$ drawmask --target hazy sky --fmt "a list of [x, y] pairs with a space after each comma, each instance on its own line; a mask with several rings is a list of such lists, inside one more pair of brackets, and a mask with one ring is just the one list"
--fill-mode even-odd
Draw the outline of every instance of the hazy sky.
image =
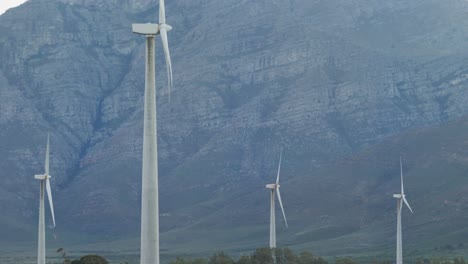
[[0, 14], [2, 14], [8, 9], [12, 7], [18, 6], [19, 5], [27, 1], [28, 0], [0, 0]]

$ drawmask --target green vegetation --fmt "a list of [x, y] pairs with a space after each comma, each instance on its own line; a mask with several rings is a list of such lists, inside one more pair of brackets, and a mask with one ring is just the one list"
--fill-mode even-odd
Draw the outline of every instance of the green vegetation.
[[455, 258], [452, 260], [445, 258], [439, 258], [435, 257], [435, 258], [428, 259], [424, 259], [420, 258], [418, 259], [413, 263], [418, 264], [464, 264], [466, 263], [463, 257], [459, 257]]
[[[360, 262], [350, 257], [343, 257], [335, 258], [334, 261], [324, 259], [309, 252], [303, 252], [298, 255], [288, 248], [278, 248], [274, 249], [266, 248], [260, 248], [255, 250], [252, 254], [242, 256], [236, 260], [230, 257], [230, 256], [223, 252], [215, 254], [209, 258], [202, 258], [190, 259], [178, 258], [169, 264], [270, 264], [274, 263], [279, 264], [326, 264], [330, 263], [339, 264], [359, 264]], [[420, 264], [464, 264], [466, 263], [463, 257], [458, 257], [453, 259], [433, 257], [429, 259], [420, 258], [410, 262]], [[387, 260], [373, 260], [371, 264], [388, 264], [393, 263], [393, 261]]]
[[[72, 261], [72, 264], [109, 264], [107, 260], [104, 258], [100, 256], [96, 255], [88, 255], [81, 257], [79, 261]], [[74, 262], [76, 263], [73, 263]]]
[[[381, 264], [391, 264], [394, 260], [374, 258], [373, 260], [363, 261], [350, 257], [323, 258], [306, 251], [297, 254], [288, 248], [278, 248], [274, 249], [268, 248], [259, 248], [250, 254], [241, 256], [236, 259], [232, 257], [223, 251], [215, 254], [210, 257], [202, 258], [186, 258], [178, 257], [174, 260], [170, 261], [169, 264], [358, 264], [362, 263]], [[56, 264], [110, 264], [104, 257], [97, 255], [86, 255], [74, 260], [68, 257], [62, 248], [58, 252], [63, 259]], [[464, 257], [457, 257], [453, 258], [443, 257], [436, 257], [432, 256], [427, 258], [407, 259], [407, 262], [418, 264], [466, 264]], [[111, 262], [120, 264], [139, 263], [137, 259], [130, 262], [124, 262], [116, 260], [118, 262]]]
[[[208, 258], [186, 259], [178, 258], [169, 264], [269, 264], [273, 263], [280, 264], [327, 264], [328, 262], [324, 259], [307, 252], [303, 252], [297, 255], [291, 250], [287, 248], [278, 248], [274, 249], [266, 248], [260, 248], [255, 250], [252, 254], [242, 256], [237, 260], [235, 260], [223, 252], [218, 253]], [[343, 257], [344, 262], [340, 262], [341, 264], [356, 263], [351, 259], [344, 259]]]
[[104, 257], [97, 255], [87, 255], [83, 256], [79, 259], [73, 260], [68, 257], [66, 252], [63, 248], [59, 248], [56, 252], [60, 255], [63, 260], [61, 263], [64, 264], [109, 264], [109, 263]]

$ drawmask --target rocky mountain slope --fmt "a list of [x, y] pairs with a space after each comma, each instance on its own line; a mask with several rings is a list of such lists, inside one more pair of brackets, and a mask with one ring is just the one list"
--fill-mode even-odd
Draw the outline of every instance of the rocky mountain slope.
[[[171, 52], [173, 56], [175, 88], [170, 104], [167, 97], [165, 67], [160, 48], [157, 55], [158, 111], [162, 229], [167, 235], [167, 245], [173, 245], [216, 227], [239, 230], [231, 241], [262, 241], [267, 222], [264, 184], [273, 180], [280, 147], [285, 149], [284, 198], [293, 218], [298, 219], [297, 232], [290, 240], [291, 246], [312, 240], [311, 220], [330, 213], [305, 198], [288, 201], [287, 184], [315, 179], [326, 183], [327, 177], [312, 177], [311, 173], [388, 137], [414, 128], [439, 124], [468, 114], [468, 53], [468, 2], [461, 0], [370, 1], [358, 0], [316, 0], [254, 1], [179, 0], [167, 2], [168, 21], [174, 28], [170, 35]], [[33, 174], [42, 172], [46, 134], [51, 131], [53, 187], [58, 225], [56, 232], [69, 239], [82, 241], [113, 240], [137, 236], [139, 229], [139, 212], [142, 130], [142, 98], [144, 86], [144, 38], [131, 34], [131, 22], [156, 22], [157, 1], [141, 0], [92, 1], [88, 0], [30, 0], [25, 4], [0, 15], [0, 164], [5, 180], [0, 187], [0, 237], [7, 240], [34, 241], [37, 210], [38, 183], [33, 180]], [[313, 193], [321, 197], [327, 193], [334, 202], [347, 200], [354, 190], [333, 180]], [[377, 207], [364, 207], [364, 215], [349, 211], [350, 218], [369, 224], [379, 219]], [[295, 193], [308, 198], [309, 185], [301, 184]], [[336, 223], [336, 229], [355, 231], [355, 225]], [[205, 236], [211, 241], [226, 241], [214, 233]], [[324, 230], [330, 239], [342, 233]], [[202, 250], [213, 248], [211, 244], [200, 244]], [[233, 242], [227, 245], [239, 249], [243, 245]], [[360, 180], [360, 174], [353, 174], [353, 179]], [[362, 188], [371, 186], [364, 182]]]

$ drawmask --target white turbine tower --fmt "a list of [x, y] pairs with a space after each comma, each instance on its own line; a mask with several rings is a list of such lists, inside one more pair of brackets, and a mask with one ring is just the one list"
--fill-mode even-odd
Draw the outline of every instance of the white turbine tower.
[[282, 152], [281, 150], [277, 175], [276, 183], [274, 184], [267, 184], [265, 188], [270, 189], [271, 193], [270, 206], [271, 206], [270, 211], [270, 242], [269, 244], [270, 248], [276, 248], [276, 234], [275, 213], [275, 193], [277, 193], [278, 199], [285, 223], [285, 224], [288, 229], [288, 226], [283, 206], [282, 202], [279, 187], [280, 189], [279, 181], [281, 164], [282, 156]]
[[38, 245], [38, 264], [45, 264], [46, 257], [45, 256], [45, 215], [44, 210], [45, 190], [46, 190], [49, 202], [51, 212], [52, 216], [53, 225], [55, 228], [55, 220], [53, 204], [50, 184], [50, 180], [51, 176], [49, 174], [49, 134], [47, 140], [45, 163], [45, 173], [41, 175], [35, 175], [35, 179], [40, 180], [40, 195], [39, 218]]
[[403, 174], [402, 163], [401, 156], [400, 158], [400, 162], [401, 182], [401, 193], [399, 194], [394, 194], [393, 197], [397, 199], [397, 232], [396, 253], [396, 264], [401, 264], [403, 263], [402, 256], [402, 233], [401, 216], [403, 204], [404, 202], [411, 212], [412, 214], [413, 212], [407, 200], [406, 199], [404, 191]]
[[160, 0], [159, 24], [132, 24], [133, 33], [141, 34], [146, 36], [146, 62], [144, 108], [144, 124], [143, 147], [142, 176], [142, 197], [141, 220], [141, 239], [140, 264], [159, 264], [159, 213], [158, 190], [158, 165], [157, 144], [156, 101], [155, 64], [155, 36], [160, 33], [161, 37], [166, 61], [168, 79], [169, 99], [172, 82], [172, 71], [167, 34], [173, 27], [166, 25], [164, 0]]

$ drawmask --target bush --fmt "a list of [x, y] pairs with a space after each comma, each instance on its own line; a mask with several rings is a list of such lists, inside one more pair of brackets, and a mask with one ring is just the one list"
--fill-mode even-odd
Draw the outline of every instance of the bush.
[[465, 261], [463, 257], [459, 257], [461, 258], [455, 258], [453, 263], [456, 264], [465, 264]]
[[299, 256], [299, 263], [302, 264], [327, 264], [327, 261], [320, 257], [317, 257], [312, 254], [308, 252], [301, 252]]
[[[274, 263], [279, 264], [327, 264], [327, 261], [308, 252], [304, 252], [299, 255], [294, 254], [294, 252], [287, 248], [258, 248], [250, 255], [246, 255], [242, 256], [236, 261], [223, 252], [218, 253], [207, 259], [188, 259], [178, 258], [175, 260], [170, 262], [170, 264], [270, 264]], [[356, 262], [343, 262], [339, 264], [353, 264]]]
[[273, 250], [270, 248], [260, 248], [256, 250], [251, 257], [253, 262], [257, 264], [269, 264], [274, 263], [273, 254]]
[[81, 257], [79, 261], [80, 261], [79, 264], [109, 264], [109, 262], [104, 258], [100, 256], [96, 255], [88, 255]]
[[345, 258], [340, 258], [336, 259], [335, 263], [338, 264], [358, 264], [360, 263], [356, 261], [349, 257]]
[[234, 264], [234, 261], [227, 255], [223, 252], [220, 252], [220, 253], [213, 255], [210, 259], [208, 263], [209, 264]]

